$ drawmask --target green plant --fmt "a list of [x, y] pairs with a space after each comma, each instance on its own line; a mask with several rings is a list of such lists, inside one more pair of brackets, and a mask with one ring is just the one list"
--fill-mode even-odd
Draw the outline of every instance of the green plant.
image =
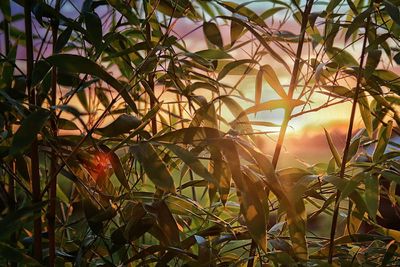
[[[1, 1], [4, 50], [1, 54], [0, 107], [1, 138], [0, 221], [0, 263], [6, 265], [72, 265], [149, 266], [182, 265], [188, 266], [261, 265], [397, 265], [399, 233], [381, 221], [382, 203], [398, 208], [396, 189], [399, 173], [397, 133], [400, 80], [394, 65], [399, 64], [400, 14], [398, 1], [330, 1], [325, 4], [314, 0], [285, 2], [272, 0], [243, 2], [187, 0], [149, 1], [116, 0], [82, 1], [80, 8], [71, 0], [39, 1]], [[340, 153], [329, 133], [325, 131], [332, 160], [300, 168], [279, 163], [287, 129], [292, 120], [344, 102], [352, 102], [344, 151]], [[270, 133], [272, 128], [278, 130], [274, 155], [268, 155], [258, 148], [259, 137]], [[332, 226], [330, 231], [313, 232], [308, 220], [329, 220]], [[281, 123], [256, 119], [266, 111], [282, 112]], [[254, 98], [248, 99], [243, 89], [248, 80], [255, 81]], [[196, 46], [191, 38], [197, 31], [204, 35], [203, 44]], [[358, 108], [363, 126], [356, 134], [353, 130]], [[182, 33], [176, 28], [182, 25], [192, 25], [189, 33]], [[260, 2], [268, 6], [260, 13], [253, 7]], [[23, 14], [14, 14], [11, 7], [23, 7]], [[285, 87], [280, 76], [290, 76], [290, 83]], [[292, 33], [284, 28], [294, 23]], [[358, 52], [351, 52], [353, 47], [361, 47]], [[262, 91], [265, 84], [272, 90]], [[323, 104], [318, 98], [325, 94]]]

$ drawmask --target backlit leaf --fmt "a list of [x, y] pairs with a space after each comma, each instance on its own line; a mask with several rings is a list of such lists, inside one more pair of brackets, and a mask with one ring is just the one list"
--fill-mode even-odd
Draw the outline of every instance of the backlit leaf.
[[219, 47], [219, 48], [223, 48], [223, 42], [221, 34], [218, 27], [215, 23], [211, 22], [204, 22], [203, 25], [203, 30], [206, 37], [211, 43]]
[[153, 183], [158, 187], [163, 190], [169, 192], [175, 192], [175, 188], [173, 179], [168, 169], [165, 164], [161, 159], [152, 145], [148, 143], [140, 143], [135, 145], [130, 148], [131, 152], [134, 154], [135, 158], [139, 161], [145, 172]]
[[127, 133], [131, 130], [136, 128], [141, 124], [141, 120], [134, 116], [125, 114], [123, 114], [120, 116], [115, 120], [106, 126], [102, 128], [98, 128], [96, 131], [101, 134], [101, 135], [110, 137], [115, 136], [121, 135], [122, 134]]
[[57, 54], [51, 56], [46, 59], [52, 65], [67, 72], [78, 73], [84, 73], [96, 76], [108, 83], [118, 91], [126, 102], [135, 113], [138, 113], [136, 106], [128, 92], [126, 87], [106, 71], [100, 66], [94, 62], [87, 58], [81, 56], [69, 54]]

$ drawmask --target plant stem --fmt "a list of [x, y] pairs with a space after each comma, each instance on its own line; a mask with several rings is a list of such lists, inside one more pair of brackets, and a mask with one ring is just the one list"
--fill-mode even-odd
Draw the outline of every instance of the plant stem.
[[[50, 181], [49, 194], [49, 200], [48, 225], [49, 252], [48, 266], [55, 266], [56, 254], [55, 225], [57, 197], [57, 159], [56, 154], [53, 149], [52, 152], [50, 167], [50, 177], [55, 177]], [[51, 95], [51, 105], [54, 106], [56, 105], [57, 93], [57, 69], [53, 66], [52, 72]], [[58, 31], [59, 23], [58, 19], [54, 19], [51, 23], [52, 39], [52, 53], [55, 54], [56, 52], [56, 45], [58, 37]], [[51, 127], [52, 133], [54, 138], [56, 138], [58, 133], [57, 126], [57, 121], [56, 115], [54, 110], [54, 117], [51, 121]], [[57, 0], [55, 6], [56, 11], [59, 11], [60, 7], [60, 0]]]
[[[32, 74], [34, 62], [33, 51], [32, 23], [31, 14], [31, 0], [25, 0], [24, 12], [25, 22], [26, 46], [26, 55], [27, 59], [26, 64], [27, 70], [26, 79], [26, 83], [29, 99], [30, 109], [32, 112], [35, 110], [36, 100], [36, 94], [34, 90], [31, 85], [32, 79]], [[41, 201], [40, 182], [39, 158], [38, 147], [38, 142], [36, 137], [35, 140], [32, 142], [30, 154], [31, 154], [31, 176], [32, 198], [33, 204], [37, 203]], [[41, 261], [42, 259], [41, 229], [42, 227], [41, 216], [38, 216], [38, 218], [34, 219], [33, 240], [33, 253], [36, 260]]]
[[[350, 117], [345, 146], [342, 159], [339, 177], [343, 179], [344, 177], [351, 139], [352, 137], [353, 127], [355, 116], [358, 98], [361, 87], [361, 81], [363, 73], [363, 67], [365, 59], [367, 41], [368, 37], [368, 28], [372, 17], [368, 16], [365, 28], [365, 32], [364, 37], [358, 74], [357, 77], [357, 81], [354, 95]], [[330, 233], [330, 240], [329, 247], [328, 262], [332, 263], [333, 258], [334, 240], [335, 236], [339, 210], [339, 200], [341, 193], [338, 189], [335, 198], [335, 204]]]
[[[306, 30], [308, 22], [308, 18], [312, 8], [313, 4], [313, 0], [309, 0], [306, 4], [302, 17], [299, 42], [297, 48], [296, 57], [294, 63], [291, 79], [289, 86], [288, 95], [288, 99], [292, 99], [296, 87], [298, 74], [300, 69], [299, 68]], [[284, 120], [283, 120], [278, 139], [275, 149], [272, 162], [274, 168], [276, 168], [286, 133], [288, 125], [292, 111], [292, 108], [286, 108], [285, 113]], [[257, 245], [253, 239], [252, 241], [249, 253], [249, 258], [248, 262], [247, 267], [252, 267], [254, 263], [254, 257]]]
[[[301, 28], [300, 38], [298, 45], [291, 78], [288, 91], [288, 99], [292, 99], [297, 85], [298, 75], [300, 70], [300, 66], [301, 56], [303, 48], [306, 30], [308, 22], [308, 18], [312, 8], [314, 0], [309, 0], [306, 4], [305, 9], [302, 15]], [[273, 166], [276, 168], [280, 155], [280, 154], [290, 119], [292, 111], [292, 108], [288, 108], [285, 110], [285, 114], [280, 131], [277, 143], [275, 149], [272, 162]]]

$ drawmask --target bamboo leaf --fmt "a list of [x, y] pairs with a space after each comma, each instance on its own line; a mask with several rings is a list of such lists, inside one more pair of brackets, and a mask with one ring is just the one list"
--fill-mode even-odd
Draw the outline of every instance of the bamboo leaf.
[[286, 99], [287, 97], [287, 95], [278, 78], [273, 68], [269, 65], [264, 65], [260, 68], [263, 72], [263, 76], [264, 78], [268, 83], [282, 99]]
[[341, 166], [342, 162], [341, 156], [339, 154], [336, 148], [328, 131], [324, 128], [325, 136], [326, 136], [329, 147], [337, 165], [337, 166]]
[[223, 42], [221, 34], [218, 27], [215, 23], [211, 22], [204, 22], [203, 25], [203, 30], [206, 37], [211, 43], [219, 47], [219, 48], [223, 48]]
[[120, 116], [115, 120], [106, 126], [105, 127], [96, 129], [97, 130], [95, 131], [104, 136], [110, 137], [117, 136], [122, 134], [127, 133], [131, 130], [137, 128], [140, 124], [141, 126], [141, 120], [134, 116], [125, 114], [123, 114]]
[[23, 120], [21, 125], [15, 134], [12, 143], [10, 150], [10, 154], [14, 156], [18, 155], [24, 152], [29, 147], [43, 127], [46, 122], [50, 116], [50, 111], [43, 109], [39, 109], [31, 114]]
[[101, 145], [99, 146], [107, 155], [108, 159], [109, 159], [115, 174], [117, 178], [123, 187], [124, 185], [125, 189], [126, 189], [130, 190], [129, 185], [127, 178], [125, 174], [124, 169], [119, 158], [115, 153], [116, 152], [111, 151], [111, 149], [105, 145]]
[[139, 144], [132, 146], [130, 150], [142, 166], [144, 170], [152, 182], [158, 187], [163, 190], [167, 192], [175, 192], [175, 188], [173, 179], [167, 167], [161, 159], [152, 145], [148, 143], [139, 143]]
[[57, 54], [51, 56], [46, 59], [50, 64], [58, 68], [67, 72], [78, 73], [84, 73], [96, 76], [103, 80], [110, 85], [116, 89], [121, 95], [126, 102], [135, 113], [138, 113], [137, 107], [133, 100], [129, 94], [126, 87], [106, 71], [100, 66], [91, 60], [87, 58], [81, 56], [69, 54]]
[[102, 43], [102, 35], [103, 37], [102, 30], [102, 23], [99, 17], [96, 12], [84, 12], [84, 18], [87, 32], [88, 38], [96, 47], [99, 47]]
[[378, 211], [379, 203], [379, 199], [380, 189], [378, 177], [376, 175], [372, 175], [369, 173], [365, 178], [365, 201], [367, 208], [368, 213], [371, 218], [375, 221], [376, 221], [376, 216]]
[[244, 190], [241, 190], [242, 198], [241, 207], [241, 211], [245, 219], [247, 226], [252, 237], [256, 242], [261, 249], [265, 252], [267, 251], [267, 236], [266, 234], [267, 214], [264, 212], [269, 209], [263, 206], [262, 200], [268, 198], [263, 188], [262, 183], [261, 185], [245, 174], [243, 178]]
[[387, 145], [391, 137], [393, 125], [393, 121], [389, 121], [387, 124], [387, 126], [382, 126], [378, 135], [378, 142], [375, 149], [372, 157], [374, 162], [378, 162], [381, 158], [385, 152]]
[[170, 150], [177, 156], [192, 170], [198, 175], [208, 181], [208, 182], [215, 183], [215, 181], [211, 174], [208, 171], [196, 156], [194, 153], [179, 146], [178, 145], [162, 143], [162, 145], [166, 147]]
[[255, 92], [255, 104], [258, 105], [259, 105], [261, 101], [262, 87], [263, 75], [263, 71], [261, 70], [259, 70], [256, 77]]

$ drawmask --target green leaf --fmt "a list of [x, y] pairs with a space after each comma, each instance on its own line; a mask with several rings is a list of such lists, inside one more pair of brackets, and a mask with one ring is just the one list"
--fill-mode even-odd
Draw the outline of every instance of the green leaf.
[[127, 178], [125, 174], [124, 169], [119, 158], [116, 154], [116, 153], [112, 151], [105, 145], [100, 145], [99, 147], [106, 153], [110, 161], [115, 174], [120, 183], [127, 189], [129, 190], [129, 184]]
[[284, 59], [269, 45], [265, 37], [264, 37], [255, 30], [252, 25], [250, 25], [246, 23], [240, 19], [235, 17], [225, 16], [219, 16], [220, 18], [230, 20], [237, 23], [241, 25], [251, 32], [264, 47], [270, 54], [273, 58], [279, 62], [285, 67], [288, 72], [290, 72], [290, 69], [288, 65]]
[[260, 70], [262, 70], [264, 79], [268, 82], [268, 83], [282, 99], [286, 99], [287, 97], [287, 95], [278, 78], [273, 68], [269, 65], [263, 65]]
[[[248, 66], [246, 64], [256, 63], [257, 62], [251, 59], [242, 59], [244, 60], [239, 60], [231, 62], [223, 66], [223, 68], [219, 71], [217, 80], [221, 80], [222, 79], [227, 75], [234, 69], [237, 68], [242, 65], [245, 65], [244, 67]], [[244, 74], [244, 71], [240, 73], [240, 74]], [[250, 67], [249, 69], [251, 69]]]
[[369, 173], [365, 178], [365, 197], [367, 208], [368, 213], [371, 218], [375, 221], [376, 221], [376, 217], [379, 205], [379, 195], [380, 189], [378, 177]]
[[7, 244], [2, 242], [0, 242], [0, 255], [2, 259], [6, 259], [13, 262], [22, 263], [25, 265], [30, 266], [42, 266], [40, 263], [33, 258], [24, 253], [22, 250], [18, 249]]
[[384, 2], [385, 10], [393, 20], [396, 24], [400, 25], [400, 12], [398, 7], [397, 7], [389, 1], [385, 0]]
[[208, 182], [215, 183], [215, 180], [209, 172], [200, 161], [196, 156], [194, 153], [179, 146], [178, 145], [162, 143], [162, 145], [166, 147], [170, 150], [177, 156], [194, 172], [201, 177], [208, 181]]
[[378, 142], [375, 149], [372, 157], [374, 162], [379, 162], [379, 161], [385, 152], [387, 145], [391, 137], [393, 125], [393, 121], [389, 121], [387, 124], [387, 126], [382, 126], [379, 132], [378, 137]]
[[46, 59], [49, 63], [66, 72], [79, 73], [84, 73], [96, 76], [104, 81], [116, 89], [121, 95], [125, 101], [135, 113], [139, 113], [133, 100], [127, 91], [126, 87], [111, 75], [100, 66], [91, 60], [87, 58], [81, 56], [69, 54], [58, 54], [50, 56]]
[[233, 21], [232, 20], [230, 28], [231, 46], [233, 46], [235, 42], [239, 39], [243, 32], [244, 28], [243, 26]]
[[221, 34], [218, 27], [215, 23], [211, 22], [204, 22], [203, 25], [203, 31], [207, 39], [213, 44], [219, 47], [219, 48], [223, 48], [223, 42]]
[[5, 19], [9, 22], [10, 22], [12, 18], [11, 16], [11, 12], [10, 1], [12, 0], [2, 0], [4, 1], [0, 1], [0, 9]]
[[329, 147], [337, 165], [337, 166], [341, 166], [342, 162], [341, 156], [339, 154], [328, 131], [324, 128], [324, 130], [327, 140]]
[[355, 32], [361, 28], [363, 28], [365, 19], [369, 16], [373, 10], [372, 8], [369, 8], [367, 9], [355, 17], [351, 22], [346, 33], [345, 38], [345, 42], [347, 42], [351, 35]]
[[67, 130], [79, 130], [78, 126], [76, 126], [76, 125], [73, 121], [62, 118], [60, 118], [57, 120], [58, 126], [56, 126], [60, 129]]
[[244, 174], [243, 178], [244, 190], [241, 190], [242, 199], [241, 204], [241, 212], [245, 219], [246, 225], [252, 237], [256, 242], [261, 249], [265, 252], [267, 251], [267, 237], [266, 233], [267, 221], [267, 216], [266, 212], [268, 209], [268, 207], [264, 207], [262, 200], [267, 199], [267, 195], [263, 188], [261, 181], [255, 181], [250, 177]]
[[243, 3], [237, 3], [226, 1], [222, 2], [218, 3], [223, 6], [233, 13], [235, 14], [236, 13], [241, 15], [245, 17], [250, 21], [254, 22], [260, 26], [265, 27], [266, 25], [263, 19], [261, 18], [254, 12], [250, 9], [246, 7], [246, 3], [247, 4], [251, 2]]
[[40, 83], [45, 77], [48, 72], [49, 72], [51, 67], [47, 62], [43, 60], [40, 60], [36, 62], [33, 69], [32, 78], [32, 85], [33, 87]]
[[359, 65], [358, 61], [354, 59], [354, 57], [348, 52], [343, 49], [333, 47], [327, 51], [327, 53], [331, 60], [336, 63], [341, 67], [354, 67]]
[[382, 50], [375, 49], [368, 52], [368, 55], [365, 67], [365, 74], [366, 78], [369, 78], [373, 73], [376, 69], [380, 61], [382, 53]]
[[43, 109], [39, 109], [31, 114], [23, 120], [21, 125], [15, 134], [12, 143], [10, 150], [10, 154], [14, 156], [18, 155], [22, 153], [27, 149], [28, 149], [31, 144], [35, 139], [38, 133], [39, 133], [50, 116], [50, 111]]
[[157, 221], [163, 233], [166, 237], [170, 246], [178, 246], [180, 243], [179, 232], [177, 224], [173, 216], [172, 215], [170, 210], [165, 201], [160, 201], [158, 202], [153, 204], [152, 206], [155, 210], [157, 215]]
[[338, 85], [323, 85], [321, 87], [328, 91], [332, 93], [336, 96], [344, 97], [345, 98], [349, 98], [353, 96], [354, 95], [353, 92], [346, 87]]
[[371, 111], [369, 107], [369, 105], [367, 95], [365, 91], [361, 91], [359, 94], [359, 97], [358, 104], [360, 112], [364, 125], [369, 137], [372, 138], [373, 132], [373, 128]]
[[141, 124], [141, 120], [134, 116], [126, 114], [122, 114], [115, 120], [106, 126], [105, 127], [96, 129], [97, 130], [95, 131], [104, 136], [111, 137], [116, 136], [127, 133], [131, 130], [136, 128]]
[[170, 192], [175, 192], [175, 188], [173, 179], [167, 167], [161, 159], [151, 144], [147, 143], [140, 143], [129, 148], [139, 162], [150, 179], [156, 186], [165, 191]]
[[360, 144], [360, 142], [364, 132], [364, 130], [360, 130], [351, 140], [349, 147], [348, 153], [346, 161], [346, 163], [350, 161], [356, 154], [358, 151]]
[[211, 60], [226, 59], [231, 59], [232, 57], [232, 56], [225, 52], [221, 50], [215, 49], [209, 49], [205, 50], [199, 51], [195, 53], [196, 55], [201, 57], [205, 59]]

